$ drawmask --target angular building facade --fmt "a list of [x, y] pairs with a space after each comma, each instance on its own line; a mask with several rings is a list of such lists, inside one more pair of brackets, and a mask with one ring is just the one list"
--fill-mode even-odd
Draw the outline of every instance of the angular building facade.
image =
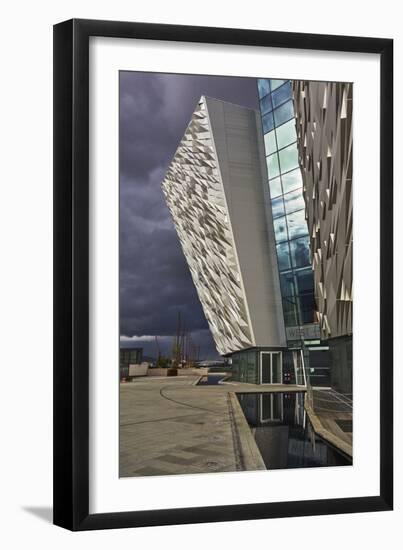
[[265, 352], [263, 375], [278, 383], [282, 381], [281, 351], [286, 348], [286, 341], [271, 214], [266, 207], [262, 183], [265, 171], [259, 115], [254, 111], [202, 96], [161, 185], [201, 303], [218, 351], [222, 355], [232, 355], [236, 370], [237, 352], [241, 352], [239, 363], [246, 361], [244, 369], [240, 369], [238, 378], [257, 383], [261, 381], [261, 354]]
[[300, 385], [331, 386], [344, 393], [351, 393], [352, 365], [352, 134], [352, 89], [350, 84], [257, 79], [260, 112], [202, 96], [166, 173], [162, 187], [185, 256], [218, 352], [232, 357], [233, 379], [251, 383], [281, 383], [286, 379]]
[[352, 345], [353, 277], [352, 272], [353, 248], [352, 183], [352, 83], [294, 81], [293, 86], [300, 165], [302, 173], [314, 277], [317, 313], [322, 339], [328, 343], [331, 356], [331, 385], [343, 393], [352, 393]]

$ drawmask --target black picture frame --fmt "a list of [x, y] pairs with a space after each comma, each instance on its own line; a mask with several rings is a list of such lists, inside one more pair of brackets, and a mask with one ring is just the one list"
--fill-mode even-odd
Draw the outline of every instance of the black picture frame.
[[[393, 213], [393, 40], [389, 39], [232, 29], [73, 19], [54, 25], [54, 524], [72, 530], [84, 530], [224, 521], [391, 510], [393, 504]], [[369, 497], [235, 505], [93, 514], [89, 512], [89, 205], [89, 38], [93, 36], [188, 42], [368, 53], [380, 54], [381, 63], [380, 182], [381, 247], [380, 262], [380, 493]]]

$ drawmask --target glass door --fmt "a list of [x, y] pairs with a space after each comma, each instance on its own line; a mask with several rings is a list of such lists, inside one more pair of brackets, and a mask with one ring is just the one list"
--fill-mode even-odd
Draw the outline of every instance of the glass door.
[[268, 352], [262, 352], [261, 355], [261, 383], [264, 384], [270, 384], [271, 382], [271, 354]]
[[275, 352], [265, 351], [261, 353], [261, 384], [282, 384], [282, 356], [281, 352]]
[[282, 371], [281, 356], [281, 352], [276, 352], [278, 353], [271, 353], [271, 361], [272, 365], [271, 370], [271, 374], [272, 378], [271, 383], [274, 384], [281, 384], [282, 382]]

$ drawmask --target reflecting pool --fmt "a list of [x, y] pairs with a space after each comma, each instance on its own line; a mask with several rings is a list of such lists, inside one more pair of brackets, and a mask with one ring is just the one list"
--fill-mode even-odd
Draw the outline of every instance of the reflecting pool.
[[205, 376], [202, 376], [200, 380], [198, 381], [197, 385], [217, 385], [221, 382], [220, 381], [227, 377], [227, 375], [225, 374], [209, 374]]
[[351, 458], [343, 454], [318, 436], [314, 432], [304, 408], [305, 392], [282, 393], [252, 393], [236, 394], [261, 454], [267, 469], [277, 469], [352, 465]]

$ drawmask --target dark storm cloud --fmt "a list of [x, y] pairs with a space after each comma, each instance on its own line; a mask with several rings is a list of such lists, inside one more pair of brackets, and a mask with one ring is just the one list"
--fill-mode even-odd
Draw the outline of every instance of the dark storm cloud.
[[[255, 79], [224, 77], [212, 77], [126, 72], [120, 74], [120, 334], [131, 337], [159, 335], [168, 339], [176, 332], [177, 313], [179, 309], [187, 329], [195, 340], [196, 345], [202, 345], [202, 357], [215, 355], [216, 351], [169, 213], [161, 189], [161, 182], [200, 96], [206, 95], [256, 109], [258, 105]], [[147, 349], [149, 340], [145, 339], [142, 343]]]
[[[155, 337], [145, 336], [141, 337], [132, 337], [130, 338], [122, 337], [120, 344], [122, 348], [141, 347], [143, 348], [143, 356], [147, 358], [155, 358], [159, 352], [163, 355], [170, 355], [173, 347], [173, 340], [172, 336], [158, 336], [157, 343]], [[200, 348], [202, 355], [201, 359], [214, 360], [218, 357], [210, 332], [207, 328], [201, 331], [195, 331], [191, 333], [193, 343]]]

